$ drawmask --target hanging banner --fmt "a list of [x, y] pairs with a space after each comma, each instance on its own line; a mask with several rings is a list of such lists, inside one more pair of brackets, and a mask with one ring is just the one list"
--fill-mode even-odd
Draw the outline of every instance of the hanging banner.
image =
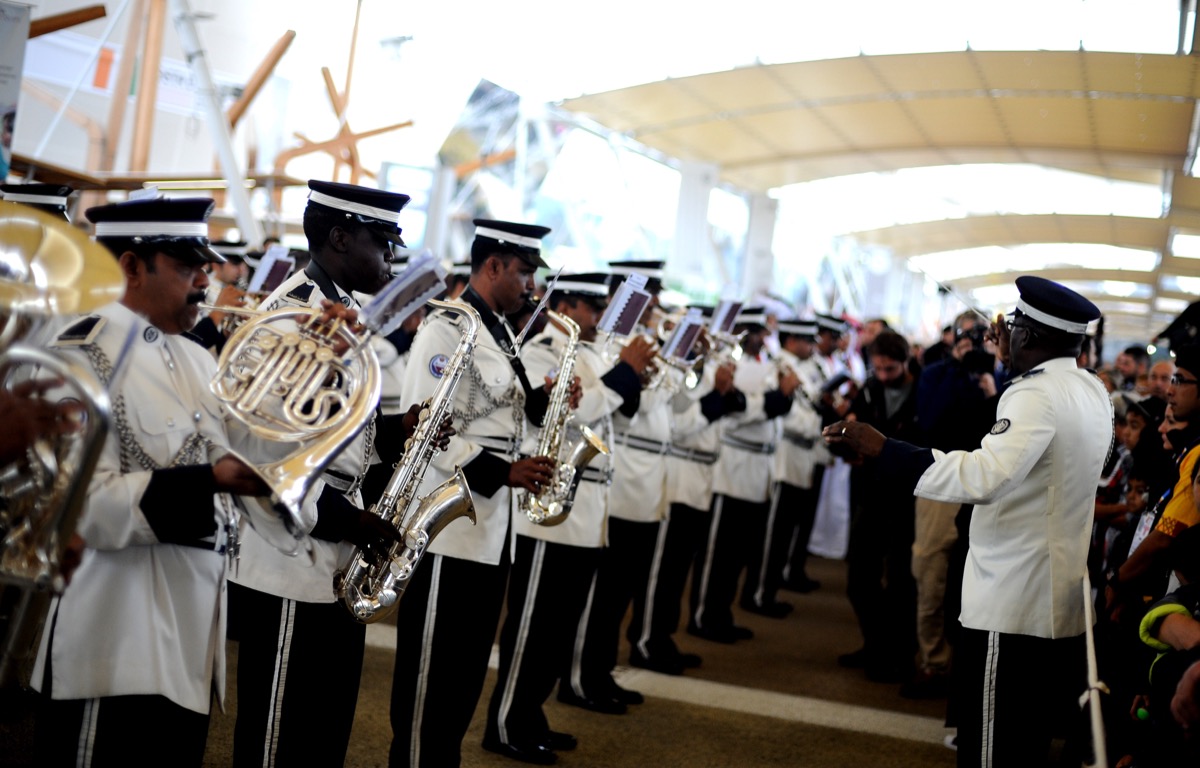
[[0, 0], [0, 183], [6, 179], [11, 161], [13, 139], [25, 50], [30, 28], [31, 6]]

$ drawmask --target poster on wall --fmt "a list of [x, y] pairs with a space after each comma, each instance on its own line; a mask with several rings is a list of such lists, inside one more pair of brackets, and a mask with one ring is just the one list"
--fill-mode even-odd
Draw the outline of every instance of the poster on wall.
[[31, 8], [27, 5], [0, 0], [0, 119], [0, 182], [7, 177], [11, 161], [13, 138], [25, 49], [30, 27]]

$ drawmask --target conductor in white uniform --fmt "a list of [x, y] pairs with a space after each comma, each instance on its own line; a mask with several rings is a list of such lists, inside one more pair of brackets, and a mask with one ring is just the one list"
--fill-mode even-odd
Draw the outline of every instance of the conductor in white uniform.
[[963, 585], [961, 622], [964, 628], [956, 659], [960, 669], [957, 754], [959, 766], [1044, 765], [1050, 743], [1085, 684], [1085, 619], [1083, 585], [1097, 482], [1113, 437], [1113, 412], [1105, 388], [1093, 373], [1075, 366], [1088, 325], [1101, 314], [1090, 301], [1059, 284], [1031, 275], [1015, 280], [1021, 295], [1011, 319], [993, 324], [991, 334], [1015, 377], [1000, 398], [995, 425], [977, 450], [945, 453], [890, 440], [863, 423], [839, 421], [823, 430], [827, 443], [845, 445], [865, 457], [879, 457], [897, 477], [899, 487], [915, 487], [915, 495], [947, 502], [975, 504]]

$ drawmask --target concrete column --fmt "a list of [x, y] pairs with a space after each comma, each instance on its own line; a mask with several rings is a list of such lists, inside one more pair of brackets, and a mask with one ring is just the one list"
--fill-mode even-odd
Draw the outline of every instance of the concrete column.
[[778, 201], [762, 194], [758, 194], [751, 197], [748, 233], [740, 271], [742, 295], [748, 300], [757, 292], [768, 292], [773, 290], [774, 280], [774, 264], [773, 241], [778, 210]]
[[666, 273], [677, 281], [684, 275], [703, 273], [705, 263], [715, 258], [708, 230], [708, 218], [709, 198], [718, 178], [719, 166], [693, 162], [683, 162], [680, 166], [681, 175], [674, 241], [674, 247], [669, 256], [666, 268]]

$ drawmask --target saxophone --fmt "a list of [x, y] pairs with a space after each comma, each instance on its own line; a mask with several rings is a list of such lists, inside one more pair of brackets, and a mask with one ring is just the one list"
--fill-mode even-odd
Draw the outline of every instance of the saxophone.
[[406, 443], [404, 452], [379, 501], [369, 511], [387, 520], [404, 534], [386, 553], [356, 548], [347, 570], [339, 575], [335, 585], [339, 597], [357, 620], [363, 623], [374, 623], [391, 614], [431, 541], [445, 526], [458, 517], [468, 517], [474, 525], [476, 519], [472, 496], [461, 468], [456, 467], [453, 476], [422, 498], [416, 499], [427, 466], [437, 453], [436, 439], [442, 420], [451, 412], [455, 391], [471, 358], [481, 324], [478, 312], [468, 305], [430, 299], [431, 306], [463, 315], [465, 326], [460, 341], [434, 394], [421, 410], [417, 427]]
[[598, 454], [608, 455], [609, 451], [601, 439], [587, 426], [581, 427], [581, 439], [563, 454], [568, 424], [571, 418], [569, 398], [577, 352], [580, 327], [567, 316], [547, 310], [547, 318], [569, 336], [559, 364], [557, 378], [552, 390], [535, 456], [546, 456], [555, 460], [556, 464], [551, 481], [537, 493], [525, 492], [521, 502], [521, 508], [532, 523], [549, 526], [557, 525], [565, 520], [573, 504], [574, 496], [586, 465]]

